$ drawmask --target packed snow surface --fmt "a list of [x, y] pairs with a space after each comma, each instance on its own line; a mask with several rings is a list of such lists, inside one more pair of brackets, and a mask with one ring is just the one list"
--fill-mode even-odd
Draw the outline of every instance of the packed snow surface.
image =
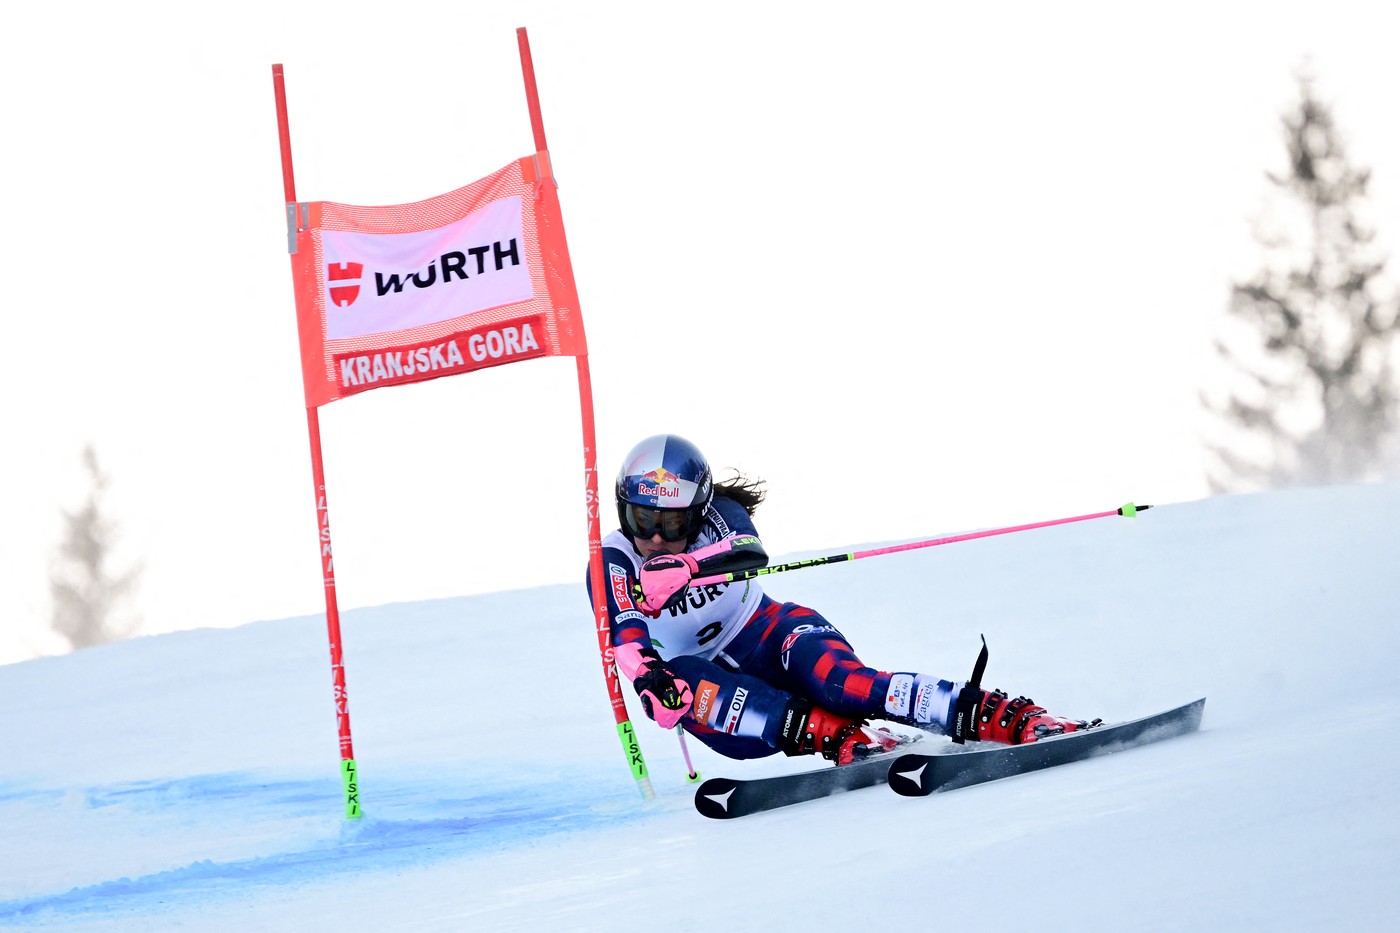
[[[345, 663], [364, 818], [345, 820], [324, 619], [303, 617], [173, 633], [0, 668], [0, 929], [157, 930], [589, 930], [846, 929], [911, 920], [948, 929], [1091, 930], [1390, 929], [1400, 868], [1400, 756], [1393, 733], [1400, 716], [1400, 484], [1301, 490], [1161, 505], [1132, 519], [1114, 517], [770, 576], [767, 591], [820, 609], [874, 666], [966, 678], [984, 634], [992, 651], [984, 683], [1031, 696], [1057, 714], [1123, 720], [1208, 696], [1201, 732], [1065, 767], [915, 800], [873, 787], [729, 823], [696, 815], [678, 743], [631, 707], [657, 796], [646, 802], [626, 767], [603, 685], [589, 609], [580, 584], [344, 611]], [[692, 741], [691, 752], [705, 776], [759, 776], [816, 765], [810, 758], [726, 762]], [[870, 546], [848, 541], [784, 559]], [[969, 529], [928, 529], [931, 538]]]

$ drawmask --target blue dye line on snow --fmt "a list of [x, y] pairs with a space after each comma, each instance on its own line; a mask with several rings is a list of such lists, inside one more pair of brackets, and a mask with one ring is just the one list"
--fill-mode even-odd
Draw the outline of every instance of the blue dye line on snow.
[[[634, 823], [648, 812], [638, 807], [635, 792], [611, 772], [595, 781], [574, 772], [568, 780], [524, 781], [513, 771], [514, 788], [486, 781], [478, 794], [453, 786], [446, 795], [441, 781], [400, 783], [375, 789], [370, 809], [411, 814], [408, 818], [363, 818], [341, 822], [338, 839], [316, 838], [300, 850], [218, 862], [206, 859], [180, 867], [132, 878], [124, 877], [75, 888], [65, 892], [0, 901], [0, 922], [22, 920], [45, 922], [65, 916], [108, 912], [127, 913], [164, 912], [183, 900], [214, 901], [248, 896], [250, 887], [274, 888], [329, 881], [348, 873], [374, 872], [424, 866], [486, 850], [503, 850], [552, 836]], [[328, 800], [325, 781], [265, 781], [249, 774], [225, 774], [126, 784], [83, 791], [91, 809], [122, 805], [136, 812], [169, 814], [191, 809], [190, 820], [199, 822], [190, 835], [217, 830], [218, 819], [207, 814], [211, 808], [254, 813], [260, 820], [303, 820], [325, 811]], [[63, 795], [50, 789], [34, 789], [33, 796]]]

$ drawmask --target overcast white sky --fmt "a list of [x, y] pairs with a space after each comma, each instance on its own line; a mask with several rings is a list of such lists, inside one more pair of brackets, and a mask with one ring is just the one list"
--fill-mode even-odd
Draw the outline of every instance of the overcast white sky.
[[[1400, 130], [1393, 119], [1398, 15], [1379, 3], [1181, 4], [1155, 10], [1100, 3], [955, 11], [933, 4], [717, 4], [663, 11], [650, 4], [248, 3], [227, 17], [213, 8], [139, 1], [19, 12], [0, 69], [7, 143], [5, 363], [2, 367], [0, 663], [62, 648], [47, 631], [46, 563], [61, 533], [60, 508], [81, 500], [80, 448], [92, 441], [110, 475], [126, 558], [145, 562], [141, 601], [147, 633], [322, 611], [318, 548], [285, 235], [270, 65], [285, 64], [299, 199], [381, 204], [420, 200], [469, 183], [532, 149], [514, 29], [528, 27], [590, 346], [603, 488], [628, 447], [643, 435], [670, 429], [699, 443], [717, 467], [738, 466], [771, 482], [758, 525], [773, 554], [822, 550], [1204, 496], [1198, 401], [1230, 283], [1258, 260], [1249, 225], [1270, 193], [1262, 172], [1282, 167], [1279, 115], [1295, 98], [1294, 70], [1307, 58], [1360, 163], [1372, 167], [1374, 219], [1387, 246], [1400, 237]], [[550, 359], [355, 397], [320, 413], [342, 607], [581, 580], [586, 559], [577, 386], [572, 359]]]

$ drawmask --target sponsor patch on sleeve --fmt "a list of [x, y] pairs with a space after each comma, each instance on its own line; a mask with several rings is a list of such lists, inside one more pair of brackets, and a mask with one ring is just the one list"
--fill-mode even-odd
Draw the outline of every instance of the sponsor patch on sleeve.
[[612, 594], [615, 603], [620, 610], [630, 610], [634, 608], [629, 594], [628, 575], [623, 568], [615, 564], [609, 564]]
[[920, 688], [916, 697], [913, 712], [913, 718], [919, 723], [935, 721], [942, 718], [943, 713], [939, 711], [935, 716], [934, 701], [942, 696], [936, 683], [924, 683]]
[[897, 673], [892, 676], [885, 703], [885, 711], [894, 716], [907, 718], [910, 713], [912, 697], [914, 686], [914, 675], [906, 673]]
[[725, 712], [725, 720], [723, 731], [730, 734], [735, 733], [743, 714], [747, 699], [748, 691], [742, 687], [736, 687], [734, 696]]
[[695, 692], [695, 698], [693, 708], [693, 718], [698, 722], [708, 726], [712, 725], [711, 720], [715, 711], [714, 707], [717, 694], [719, 689], [718, 685], [706, 680], [702, 680]]

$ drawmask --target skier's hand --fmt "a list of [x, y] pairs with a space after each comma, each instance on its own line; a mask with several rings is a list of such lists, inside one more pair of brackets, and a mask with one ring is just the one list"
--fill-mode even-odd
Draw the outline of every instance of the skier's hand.
[[652, 557], [642, 564], [638, 586], [641, 592], [639, 602], [643, 611], [656, 613], [682, 600], [690, 581], [698, 570], [696, 559], [685, 553], [675, 555], [665, 554]]
[[658, 663], [650, 668], [633, 682], [646, 714], [664, 729], [674, 728], [679, 720], [690, 710], [693, 700], [693, 693], [687, 682], [678, 678], [663, 665]]
[[614, 653], [621, 672], [631, 679], [647, 715], [663, 728], [671, 730], [691, 707], [693, 700], [693, 693], [688, 683], [673, 674], [653, 649], [642, 647], [639, 643], [631, 642], [615, 647]]

